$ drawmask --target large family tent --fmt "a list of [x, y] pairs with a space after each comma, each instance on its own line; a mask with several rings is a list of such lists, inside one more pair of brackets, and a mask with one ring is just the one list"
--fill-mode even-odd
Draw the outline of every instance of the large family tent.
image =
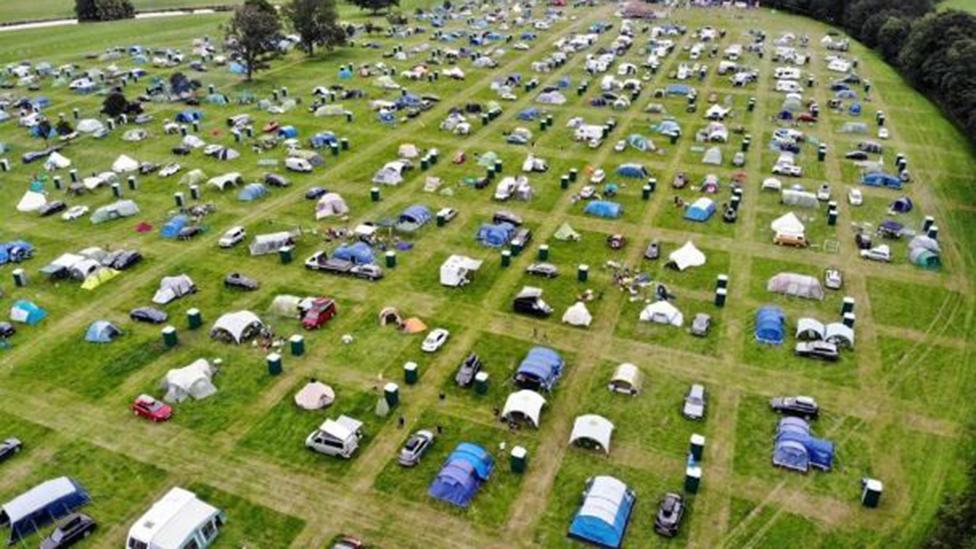
[[152, 301], [157, 304], [166, 304], [171, 302], [176, 299], [196, 291], [196, 286], [190, 277], [184, 274], [161, 278], [160, 287], [153, 296]]
[[782, 189], [780, 202], [785, 205], [798, 207], [816, 209], [819, 205], [819, 201], [816, 194], [810, 192], [791, 189]]
[[616, 171], [617, 175], [622, 177], [637, 178], [647, 178], [650, 174], [643, 165], [634, 163], [627, 163], [619, 166]]
[[46, 311], [32, 302], [24, 300], [18, 300], [11, 306], [10, 313], [10, 320], [16, 322], [22, 323], [34, 326], [41, 322], [47, 315]]
[[251, 202], [262, 198], [267, 195], [269, 191], [266, 186], [261, 183], [251, 183], [246, 185], [238, 191], [237, 198], [239, 201], [246, 202]]
[[120, 274], [120, 271], [114, 269], [103, 267], [97, 267], [94, 271], [87, 276], [85, 278], [81, 285], [81, 288], [87, 290], [94, 290], [110, 280], [112, 280]]
[[757, 311], [756, 316], [755, 337], [758, 342], [779, 345], [783, 343], [785, 331], [785, 316], [781, 308], [771, 306], [763, 306]]
[[139, 209], [135, 202], [131, 200], [120, 200], [111, 204], [98, 208], [91, 214], [90, 218], [91, 224], [96, 224], [124, 217], [130, 217], [139, 213]]
[[120, 329], [110, 322], [105, 320], [98, 320], [90, 324], [86, 332], [85, 340], [94, 343], [108, 343], [118, 336], [122, 333]]
[[614, 424], [604, 417], [594, 414], [587, 414], [576, 417], [570, 438], [570, 444], [591, 448], [594, 448], [609, 454], [611, 438], [614, 428]]
[[437, 499], [459, 507], [467, 508], [483, 483], [489, 479], [494, 466], [494, 461], [491, 455], [479, 445], [462, 441], [445, 461], [441, 469], [435, 477], [428, 490], [429, 495]]
[[868, 172], [863, 175], [861, 179], [862, 184], [869, 186], [880, 187], [884, 187], [894, 189], [901, 189], [902, 185], [902, 181], [899, 177], [882, 172]]
[[212, 382], [212, 378], [216, 371], [209, 361], [201, 358], [182, 368], [168, 370], [161, 385], [165, 392], [164, 401], [180, 403], [190, 398], [200, 400], [211, 396], [218, 391]]
[[784, 295], [809, 299], [823, 300], [825, 295], [824, 290], [818, 278], [811, 276], [787, 272], [783, 272], [775, 275], [768, 280], [767, 285], [767, 291]]
[[941, 268], [941, 263], [940, 254], [941, 250], [938, 241], [930, 237], [923, 235], [916, 235], [909, 243], [909, 259], [912, 264], [926, 269], [935, 270]]
[[261, 333], [265, 328], [265, 324], [252, 311], [242, 310], [221, 315], [214, 324], [210, 332], [211, 338], [226, 342], [239, 344]]
[[615, 477], [600, 475], [589, 480], [585, 491], [583, 503], [571, 522], [568, 533], [570, 537], [605, 548], [616, 549], [621, 547], [636, 499], [636, 493]]
[[834, 447], [832, 443], [826, 440], [817, 438], [811, 435], [809, 423], [800, 418], [792, 417], [785, 417], [779, 421], [775, 438], [772, 461], [774, 465], [806, 473], [811, 467], [827, 471], [832, 468], [834, 456]]
[[363, 242], [357, 242], [350, 245], [342, 245], [333, 252], [333, 258], [349, 261], [357, 265], [368, 264], [372, 264], [375, 260], [372, 248], [367, 244]]
[[685, 212], [684, 219], [697, 222], [705, 222], [715, 213], [716, 209], [715, 203], [712, 199], [705, 197], [700, 197], [687, 207]]
[[583, 301], [578, 301], [567, 308], [562, 317], [562, 322], [573, 326], [584, 327], [590, 326], [592, 319], [592, 314], [591, 314]]
[[422, 205], [416, 204], [408, 207], [401, 213], [396, 223], [395, 227], [398, 231], [405, 232], [414, 232], [429, 222], [433, 217], [430, 209]]
[[9, 525], [10, 531], [8, 544], [13, 545], [46, 525], [67, 515], [91, 501], [89, 494], [81, 484], [69, 477], [59, 477], [41, 483], [0, 506], [0, 527]]
[[638, 394], [642, 388], [642, 373], [636, 365], [631, 363], [621, 363], [616, 368], [608, 386], [609, 390], [616, 392], [634, 395]]
[[337, 193], [331, 192], [323, 195], [316, 204], [315, 215], [316, 220], [320, 220], [327, 217], [344, 215], [349, 212], [349, 208], [342, 196]]
[[609, 219], [614, 219], [619, 218], [622, 213], [622, 206], [618, 203], [610, 201], [597, 200], [587, 203], [584, 209], [584, 213], [598, 217]]
[[676, 250], [669, 255], [669, 259], [668, 266], [676, 269], [679, 271], [683, 271], [691, 267], [699, 267], [706, 263], [706, 255], [698, 249], [690, 240], [680, 248]]
[[651, 322], [679, 327], [683, 325], [683, 314], [673, 305], [670, 302], [661, 300], [648, 305], [639, 313], [639, 320], [645, 322]]
[[546, 347], [537, 346], [532, 348], [521, 362], [514, 376], [514, 380], [517, 386], [526, 389], [551, 391], [562, 374], [565, 363], [561, 356], [555, 351]]
[[525, 389], [512, 393], [507, 398], [502, 411], [502, 418], [511, 422], [524, 421], [531, 423], [533, 427], [538, 428], [540, 423], [540, 418], [542, 409], [546, 403], [545, 398], [533, 390]]
[[515, 226], [506, 222], [495, 224], [486, 223], [481, 225], [476, 235], [476, 240], [483, 245], [494, 248], [499, 248], [507, 244], [513, 238], [515, 231]]
[[332, 387], [319, 381], [313, 380], [307, 383], [304, 387], [295, 394], [294, 399], [296, 405], [305, 410], [317, 410], [325, 408], [331, 405], [335, 399], [335, 393]]
[[277, 252], [282, 248], [290, 245], [294, 243], [295, 239], [300, 233], [297, 231], [285, 231], [256, 235], [253, 240], [249, 245], [249, 251], [252, 256], [262, 255]]

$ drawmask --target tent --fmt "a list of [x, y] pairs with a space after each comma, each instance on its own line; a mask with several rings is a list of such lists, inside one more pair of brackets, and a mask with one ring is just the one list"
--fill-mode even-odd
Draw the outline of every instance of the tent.
[[12, 306], [10, 310], [10, 320], [16, 322], [24, 323], [29, 325], [34, 326], [41, 322], [47, 315], [46, 311], [32, 302], [24, 300], [18, 300]]
[[279, 232], [256, 235], [253, 240], [249, 245], [249, 251], [252, 256], [262, 255], [276, 252], [286, 246], [292, 245], [299, 234], [299, 231], [281, 231]]
[[208, 360], [200, 358], [183, 368], [169, 370], [165, 376], [161, 385], [166, 392], [164, 398], [165, 402], [180, 403], [191, 397], [197, 401], [211, 396], [218, 391], [212, 382], [212, 377], [216, 372]]
[[902, 181], [899, 177], [882, 172], [868, 172], [863, 175], [861, 179], [862, 184], [869, 186], [892, 188], [893, 189], [901, 189], [902, 185]]
[[90, 217], [91, 223], [96, 224], [124, 217], [130, 217], [139, 213], [139, 209], [135, 202], [131, 200], [120, 200], [110, 204], [99, 208], [94, 211]]
[[928, 249], [920, 247], [909, 247], [909, 261], [913, 264], [920, 267], [931, 270], [938, 270], [941, 266], [941, 260], [938, 252]]
[[645, 178], [649, 176], [649, 173], [643, 165], [632, 163], [627, 163], [619, 166], [616, 171], [617, 175], [622, 177], [639, 178]]
[[315, 216], [317, 220], [337, 215], [340, 216], [349, 213], [349, 208], [342, 196], [337, 193], [331, 192], [323, 195], [318, 201], [316, 205]]
[[295, 127], [290, 125], [286, 125], [281, 127], [278, 131], [277, 134], [279, 138], [286, 139], [296, 138], [298, 135], [298, 131]]
[[161, 278], [160, 287], [154, 295], [152, 299], [153, 303], [160, 304], [165, 304], [183, 296], [196, 291], [195, 285], [190, 277], [184, 274], [174, 276]]
[[268, 194], [268, 190], [266, 186], [261, 183], [250, 183], [241, 188], [236, 198], [240, 201], [249, 202], [257, 200]]
[[210, 332], [211, 338], [233, 343], [239, 344], [259, 334], [265, 328], [265, 324], [251, 311], [244, 310], [221, 315], [214, 324]]
[[297, 319], [301, 319], [302, 314], [302, 310], [301, 306], [303, 299], [297, 296], [285, 294], [279, 294], [273, 298], [272, 302], [268, 310], [272, 315], [288, 318]]
[[805, 226], [793, 212], [789, 212], [772, 221], [770, 227], [776, 234], [797, 235], [803, 235], [805, 231]]
[[609, 454], [611, 438], [614, 427], [613, 423], [604, 417], [594, 414], [587, 414], [576, 417], [570, 438], [570, 444], [593, 447]]
[[627, 143], [636, 150], [643, 152], [650, 151], [654, 151], [656, 148], [652, 141], [646, 137], [640, 134], [635, 133], [629, 135], [627, 138]]
[[853, 348], [854, 344], [854, 330], [841, 322], [835, 322], [826, 325], [824, 331], [824, 340], [833, 343], [839, 347], [844, 347]]
[[651, 322], [679, 327], [683, 325], [683, 314], [673, 305], [667, 301], [658, 301], [646, 306], [639, 314], [639, 321]]
[[794, 336], [799, 340], [814, 341], [824, 339], [825, 331], [824, 325], [815, 319], [804, 317], [797, 320], [797, 328]]
[[499, 248], [507, 244], [513, 238], [515, 231], [515, 226], [506, 222], [496, 224], [485, 223], [481, 225], [476, 235], [476, 240], [486, 247]]
[[174, 239], [178, 236], [180, 231], [189, 223], [189, 217], [183, 214], [179, 214], [169, 219], [162, 227], [160, 233], [163, 238]]
[[311, 380], [300, 391], [295, 394], [294, 399], [296, 405], [305, 410], [309, 411], [322, 409], [331, 405], [335, 399], [335, 394], [332, 387], [316, 380]]
[[428, 328], [426, 324], [420, 319], [416, 317], [410, 317], [403, 321], [400, 327], [401, 331], [408, 334], [413, 334], [426, 332]]
[[615, 477], [602, 475], [594, 477], [587, 482], [583, 503], [570, 524], [568, 535], [573, 538], [605, 548], [616, 549], [622, 545], [636, 498], [636, 493]]
[[197, 169], [193, 169], [182, 176], [179, 181], [179, 185], [198, 185], [207, 179], [207, 175], [203, 170]]
[[722, 153], [720, 147], [714, 146], [707, 149], [704, 154], [702, 159], [702, 163], [708, 165], [722, 165]]
[[776, 465], [785, 468], [802, 472], [806, 472], [812, 467], [827, 471], [832, 468], [834, 453], [834, 447], [831, 442], [813, 437], [810, 432], [810, 426], [804, 419], [793, 417], [787, 417], [780, 420], [775, 437], [772, 462]]
[[437, 499], [462, 508], [467, 508], [481, 486], [490, 476], [494, 466], [494, 461], [490, 454], [481, 447], [473, 443], [461, 442], [449, 456], [431, 484], [428, 490], [429, 495]]
[[23, 240], [16, 240], [9, 242], [0, 244], [0, 266], [9, 262], [19, 262], [33, 256], [34, 248], [32, 244]]
[[20, 212], [25, 213], [37, 211], [47, 203], [45, 193], [29, 190], [24, 193], [16, 208]]
[[127, 173], [136, 171], [139, 167], [139, 162], [123, 154], [118, 157], [112, 164], [112, 171], [116, 173]]
[[716, 208], [715, 203], [712, 199], [705, 197], [700, 197], [687, 207], [684, 217], [687, 220], [698, 222], [706, 222], [715, 212]]
[[111, 323], [105, 320], [97, 320], [88, 327], [85, 338], [87, 342], [98, 343], [109, 343], [116, 337], [122, 333], [121, 330]]
[[622, 213], [622, 207], [619, 203], [608, 201], [597, 200], [588, 202], [583, 212], [598, 217], [612, 219], [618, 218]]
[[818, 278], [811, 276], [787, 272], [783, 272], [775, 275], [768, 280], [767, 285], [767, 291], [784, 295], [809, 299], [824, 300], [824, 290]]
[[358, 265], [367, 264], [373, 264], [375, 260], [372, 248], [367, 244], [363, 242], [357, 242], [349, 245], [342, 245], [333, 252], [332, 257], [336, 259], [346, 260]]
[[582, 236], [570, 226], [568, 222], [564, 222], [554, 233], [553, 238], [560, 241], [579, 241]]
[[578, 300], [576, 303], [567, 308], [562, 317], [562, 322], [575, 326], [588, 327], [592, 321], [592, 315], [588, 310], [584, 302]]
[[807, 208], [817, 208], [819, 204], [816, 194], [809, 192], [792, 189], [783, 189], [781, 193], [781, 198], [780, 202], [785, 205]]
[[894, 213], [906, 213], [910, 212], [913, 208], [913, 203], [911, 199], [907, 196], [903, 196], [895, 200], [890, 206], [890, 211]]
[[782, 309], [772, 306], [763, 306], [757, 311], [756, 316], [755, 337], [758, 342], [777, 345], [783, 344], [784, 339], [785, 323], [786, 319]]
[[699, 267], [706, 263], [706, 255], [698, 249], [690, 240], [680, 248], [676, 250], [669, 255], [669, 260], [668, 265], [680, 271], [683, 271], [691, 267]]
[[45, 170], [52, 171], [59, 169], [63, 169], [71, 166], [71, 160], [55, 151], [49, 155], [44, 164]]
[[[206, 182], [207, 186], [212, 186], [224, 192], [229, 187], [243, 184], [244, 180], [242, 175], [238, 172], [232, 172], [213, 177]], [[186, 179], [187, 175], [183, 177]]]
[[642, 376], [641, 372], [637, 366], [631, 363], [620, 363], [615, 370], [608, 387], [611, 391], [635, 395], [641, 391], [642, 385]]
[[429, 222], [433, 216], [429, 208], [420, 204], [415, 204], [406, 208], [400, 215], [395, 226], [398, 231], [407, 232], [413, 232]]
[[203, 114], [201, 111], [193, 109], [187, 109], [182, 111], [175, 116], [175, 121], [179, 123], [189, 123], [201, 121], [203, 118]]
[[120, 271], [111, 268], [99, 267], [98, 268], [86, 276], [81, 286], [82, 289], [89, 290], [93, 290], [99, 287], [103, 284], [116, 277], [120, 274]]
[[8, 544], [13, 545], [46, 525], [67, 515], [91, 501], [89, 494], [81, 484], [69, 477], [59, 477], [41, 483], [0, 506], [0, 525], [9, 525], [10, 531]]
[[529, 351], [516, 370], [514, 381], [518, 387], [525, 389], [552, 391], [556, 383], [561, 376], [565, 364], [561, 356], [555, 351], [547, 347], [536, 346]]
[[528, 421], [535, 428], [539, 427], [541, 411], [546, 402], [545, 398], [533, 390], [525, 389], [512, 393], [507, 398], [502, 411], [502, 418], [512, 422], [521, 420]]
[[339, 140], [333, 132], [329, 131], [319, 132], [311, 137], [309, 141], [311, 147], [317, 149], [328, 147], [332, 145], [339, 145]]

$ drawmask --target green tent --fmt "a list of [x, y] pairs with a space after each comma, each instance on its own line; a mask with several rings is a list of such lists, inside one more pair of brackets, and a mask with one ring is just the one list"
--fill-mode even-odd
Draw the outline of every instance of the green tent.
[[578, 241], [581, 239], [581, 235], [572, 228], [568, 223], [564, 222], [556, 231], [554, 234], [554, 238], [561, 241]]

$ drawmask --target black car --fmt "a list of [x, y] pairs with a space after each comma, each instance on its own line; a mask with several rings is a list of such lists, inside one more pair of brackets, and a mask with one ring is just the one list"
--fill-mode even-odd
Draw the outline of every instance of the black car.
[[851, 151], [845, 154], [845, 158], [851, 160], [857, 160], [861, 161], [869, 159], [868, 153], [864, 151], [856, 150], [858, 151]]
[[795, 354], [799, 356], [804, 357], [824, 360], [830, 362], [836, 362], [839, 358], [839, 352], [837, 346], [832, 343], [824, 341], [799, 341], [795, 347]]
[[202, 229], [200, 226], [190, 225], [192, 226], [187, 226], [180, 229], [176, 237], [181, 240], [189, 240], [193, 238], [202, 233]]
[[506, 210], [500, 210], [495, 213], [493, 217], [493, 222], [497, 224], [499, 223], [506, 222], [516, 226], [522, 225], [523, 219], [513, 212]]
[[46, 217], [65, 210], [68, 208], [65, 202], [59, 200], [55, 201], [49, 202], [42, 206], [38, 211], [41, 217]]
[[191, 154], [191, 148], [184, 146], [178, 146], [171, 149], [172, 154], [179, 156], [185, 156]]
[[278, 174], [271, 173], [267, 173], [264, 177], [264, 183], [269, 186], [282, 188], [291, 185], [288, 179]]
[[96, 523], [92, 518], [82, 513], [72, 513], [59, 522], [53, 532], [40, 543], [40, 549], [61, 549], [71, 546], [89, 536], [96, 528]]
[[224, 282], [225, 287], [230, 288], [237, 288], [249, 291], [253, 291], [258, 289], [260, 285], [258, 281], [237, 272], [226, 275]]
[[16, 332], [15, 327], [11, 324], [7, 322], [0, 322], [0, 339], [5, 339], [13, 336]]
[[819, 406], [814, 398], [807, 396], [794, 396], [790, 397], [780, 397], [772, 398], [770, 402], [771, 409], [776, 412], [785, 415], [800, 417], [806, 419], [816, 419], [819, 415]]
[[482, 369], [482, 363], [479, 356], [475, 353], [471, 353], [464, 359], [459, 368], [455, 378], [456, 383], [461, 387], [468, 387], [473, 383], [475, 375]]
[[667, 493], [661, 501], [658, 512], [655, 519], [654, 530], [659, 534], [666, 537], [673, 537], [677, 535], [684, 512], [684, 503], [681, 495], [674, 493]]
[[53, 152], [60, 150], [60, 147], [52, 147], [37, 151], [30, 151], [23, 154], [21, 159], [24, 164], [28, 164], [37, 160], [49, 157]]
[[158, 324], [165, 322], [168, 317], [166, 313], [155, 308], [151, 307], [138, 307], [130, 311], [129, 316], [134, 321]]
[[16, 454], [20, 452], [22, 448], [22, 444], [20, 440], [15, 438], [9, 438], [0, 443], [0, 462], [4, 461]]
[[316, 186], [309, 189], [305, 194], [305, 198], [309, 200], [316, 200], [320, 198], [328, 192], [327, 188]]
[[111, 268], [122, 271], [127, 269], [133, 266], [142, 260], [143, 256], [140, 252], [133, 250], [124, 250], [116, 254], [111, 263]]

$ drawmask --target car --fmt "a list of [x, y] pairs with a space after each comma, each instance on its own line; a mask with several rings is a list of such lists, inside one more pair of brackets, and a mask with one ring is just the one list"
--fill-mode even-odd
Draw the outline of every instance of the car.
[[450, 335], [448, 330], [441, 328], [436, 328], [429, 333], [422, 343], [421, 348], [424, 352], [432, 353], [440, 349], [446, 342]]
[[526, 273], [547, 278], [553, 278], [559, 275], [557, 266], [551, 263], [545, 262], [531, 263], [526, 269]]
[[41, 217], [47, 217], [59, 212], [66, 210], [67, 206], [65, 202], [57, 200], [45, 204], [38, 209], [38, 212]]
[[606, 176], [606, 172], [602, 169], [596, 169], [590, 177], [590, 182], [594, 184], [600, 184], [605, 180]]
[[850, 160], [863, 161], [868, 160], [869, 156], [867, 152], [859, 150], [855, 150], [849, 152], [845, 154], [845, 158]]
[[1, 443], [0, 444], [0, 462], [4, 461], [17, 454], [22, 450], [22, 442], [16, 438], [8, 438]]
[[746, 157], [744, 153], [740, 151], [741, 152], [736, 152], [734, 156], [733, 155], [732, 165], [736, 167], [743, 167], [746, 162]]
[[622, 152], [625, 150], [627, 143], [625, 140], [618, 140], [614, 147], [614, 151], [618, 152]]
[[303, 327], [310, 330], [319, 328], [324, 325], [337, 314], [337, 307], [334, 299], [322, 298], [315, 298], [302, 317], [302, 323]]
[[252, 291], [256, 290], [260, 287], [260, 283], [254, 279], [237, 272], [234, 272], [227, 275], [224, 280], [225, 287], [230, 288], [236, 288], [248, 291]]
[[659, 505], [659, 509], [655, 517], [654, 528], [655, 532], [665, 537], [673, 537], [677, 535], [684, 512], [685, 508], [684, 502], [682, 496], [678, 494], [668, 492], [662, 499]]
[[475, 353], [470, 353], [462, 362], [455, 377], [455, 381], [461, 388], [470, 386], [473, 382], [476, 375], [482, 368], [482, 362], [479, 356]]
[[851, 188], [848, 192], [848, 201], [850, 205], [855, 206], [859, 206], [863, 204], [863, 195], [860, 190], [855, 188]]
[[316, 200], [320, 198], [328, 192], [327, 188], [316, 186], [307, 190], [305, 194], [305, 198], [309, 200]]
[[626, 243], [626, 238], [621, 234], [612, 234], [607, 237], [606, 241], [609, 248], [614, 250], [618, 250], [624, 247]]
[[825, 183], [820, 185], [816, 194], [818, 201], [829, 201], [831, 196], [831, 190], [829, 184]]
[[235, 246], [244, 240], [247, 234], [245, 229], [240, 226], [234, 226], [224, 232], [218, 241], [218, 246], [222, 248], [230, 248]]
[[57, 523], [56, 527], [47, 537], [43, 539], [39, 545], [40, 549], [61, 549], [69, 547], [90, 536], [97, 526], [95, 521], [90, 517], [82, 513], [72, 513], [65, 517]]
[[516, 226], [522, 225], [523, 219], [516, 214], [508, 210], [498, 210], [493, 216], [493, 221], [495, 224], [506, 222]]
[[13, 336], [16, 332], [16, 328], [11, 324], [7, 322], [0, 322], [0, 339], [6, 339]]
[[654, 239], [649, 243], [644, 252], [644, 258], [651, 260], [657, 260], [660, 256], [660, 245], [658, 240]]
[[833, 290], [839, 290], [843, 284], [843, 278], [840, 270], [835, 268], [827, 268], [824, 272], [824, 286]]
[[172, 418], [173, 411], [172, 407], [162, 402], [147, 394], [141, 394], [130, 404], [130, 409], [134, 415], [142, 417], [154, 422], [162, 422], [167, 421]]
[[383, 271], [379, 266], [372, 264], [364, 264], [362, 265], [353, 265], [349, 271], [349, 274], [355, 277], [371, 281], [376, 281], [384, 277]]
[[711, 316], [706, 313], [699, 313], [695, 315], [690, 328], [690, 333], [695, 336], [700, 337], [705, 337], [709, 333], [711, 322]]
[[62, 220], [67, 221], [71, 221], [82, 217], [89, 212], [89, 207], [85, 205], [77, 205], [70, 208], [61, 215]]
[[203, 232], [202, 226], [194, 225], [186, 226], [180, 229], [176, 237], [181, 240], [189, 240], [197, 236]]
[[885, 140], [890, 138], [890, 133], [888, 129], [883, 127], [878, 129], [878, 138]]
[[457, 217], [458, 212], [455, 208], [446, 207], [441, 209], [437, 212], [436, 217], [443, 219], [445, 223], [450, 221]]
[[703, 419], [705, 415], [706, 405], [706, 397], [704, 385], [699, 384], [692, 384], [685, 398], [682, 410], [682, 414], [688, 419], [699, 420]]
[[825, 341], [814, 340], [816, 341], [803, 341], [797, 342], [794, 351], [797, 356], [819, 359], [831, 362], [837, 361], [839, 358], [838, 348], [835, 344]]
[[155, 324], [159, 324], [165, 322], [168, 317], [166, 313], [155, 308], [151, 307], [138, 307], [130, 311], [129, 316], [133, 321], [150, 323]]
[[861, 257], [872, 261], [885, 262], [891, 262], [892, 258], [889, 246], [883, 244], [867, 249], [860, 250]]
[[291, 184], [288, 179], [278, 174], [271, 173], [267, 173], [264, 177], [264, 183], [269, 186], [282, 188], [287, 187]]
[[423, 456], [433, 444], [436, 436], [430, 430], [419, 430], [410, 436], [399, 453], [398, 462], [401, 466], [408, 467], [416, 466], [420, 461]]
[[802, 177], [802, 167], [793, 164], [779, 163], [772, 168], [772, 173], [778, 175], [786, 175], [794, 177]]
[[159, 170], [158, 175], [161, 177], [168, 177], [173, 175], [179, 172], [183, 167], [178, 163], [169, 163]]
[[532, 238], [532, 231], [527, 228], [519, 228], [515, 233], [511, 240], [511, 245], [520, 247], [524, 248], [531, 242]]
[[819, 406], [814, 398], [807, 396], [794, 396], [792, 397], [777, 397], [770, 400], [771, 409], [775, 412], [785, 415], [800, 417], [806, 419], [816, 419], [819, 415]]

